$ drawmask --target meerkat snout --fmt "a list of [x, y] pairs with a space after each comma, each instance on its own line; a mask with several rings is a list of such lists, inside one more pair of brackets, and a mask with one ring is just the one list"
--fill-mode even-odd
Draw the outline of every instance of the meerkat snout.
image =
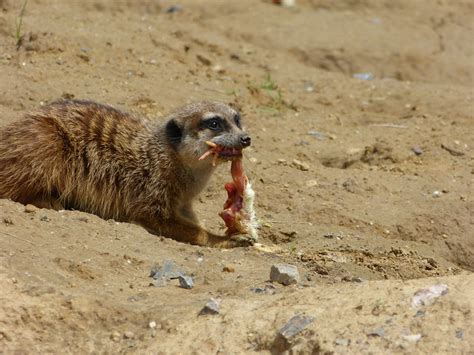
[[241, 144], [243, 148], [247, 147], [251, 145], [251, 137], [247, 135], [243, 136], [241, 136], [240, 139]]

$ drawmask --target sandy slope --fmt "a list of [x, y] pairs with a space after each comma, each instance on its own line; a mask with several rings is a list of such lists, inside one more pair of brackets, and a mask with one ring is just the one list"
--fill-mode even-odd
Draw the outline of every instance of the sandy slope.
[[[109, 221], [75, 211], [38, 210], [27, 214], [23, 205], [0, 199], [0, 348], [6, 353], [160, 352], [165, 353], [207, 353], [278, 352], [287, 348], [305, 353], [357, 353], [366, 352], [467, 353], [473, 352], [474, 246], [474, 205], [472, 200], [474, 165], [472, 145], [474, 56], [472, 19], [474, 7], [469, 1], [443, 2], [421, 1], [300, 1], [296, 8], [287, 9], [262, 1], [181, 1], [182, 12], [166, 14], [170, 1], [76, 1], [30, 0], [24, 17], [22, 46], [17, 49], [12, 35], [20, 4], [12, 0], [0, 0], [0, 125], [17, 120], [25, 111], [60, 97], [90, 98], [152, 117], [161, 117], [175, 107], [191, 100], [214, 99], [238, 105], [255, 142], [244, 162], [258, 194], [257, 208], [262, 224], [262, 242], [274, 251], [264, 252], [253, 248], [222, 251], [184, 245], [152, 235], [137, 226]], [[230, 178], [228, 170], [222, 167], [195, 206], [209, 229], [222, 230], [217, 213], [225, 199], [223, 183]], [[186, 291], [174, 283], [162, 288], [150, 287], [149, 268], [170, 258], [195, 277], [195, 288]], [[283, 261], [299, 266], [302, 283], [257, 295], [251, 288], [266, 286], [271, 264]], [[277, 332], [296, 313], [315, 317], [315, 321], [285, 346], [275, 341]], [[417, 290], [442, 283], [450, 290], [431, 305], [413, 308], [410, 301]], [[196, 316], [209, 297], [221, 297], [221, 315], [200, 317]], [[353, 79], [353, 73], [373, 73], [371, 81]], [[236, 270], [230, 273], [221, 271], [225, 265]]]

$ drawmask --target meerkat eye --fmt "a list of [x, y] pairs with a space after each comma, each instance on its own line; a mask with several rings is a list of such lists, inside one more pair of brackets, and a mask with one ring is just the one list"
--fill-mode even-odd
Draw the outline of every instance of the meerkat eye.
[[222, 119], [219, 117], [214, 117], [205, 121], [205, 127], [215, 131], [219, 131], [222, 130]]
[[234, 117], [235, 125], [236, 123], [237, 127], [241, 128], [241, 118], [239, 114], [236, 114]]

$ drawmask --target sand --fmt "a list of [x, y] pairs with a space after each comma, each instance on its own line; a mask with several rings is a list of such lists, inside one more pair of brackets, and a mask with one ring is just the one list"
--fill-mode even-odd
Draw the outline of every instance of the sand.
[[[254, 144], [245, 153], [244, 165], [257, 194], [256, 203], [262, 247], [219, 250], [186, 245], [150, 234], [137, 225], [104, 220], [82, 212], [31, 209], [12, 201], [0, 199], [0, 352], [7, 354], [48, 353], [206, 353], [311, 353], [315, 354], [382, 353], [474, 353], [474, 252], [473, 153], [474, 5], [469, 1], [301, 1], [289, 9], [266, 1], [180, 1], [177, 12], [167, 13], [172, 1], [120, 0], [80, 1], [29, 0], [24, 14], [19, 47], [14, 32], [22, 1], [0, 0], [0, 127], [19, 119], [24, 113], [61, 97], [96, 100], [158, 120], [180, 104], [203, 99], [218, 100], [238, 106]], [[225, 228], [217, 215], [227, 197], [222, 185], [231, 178], [228, 165], [222, 166], [194, 205], [204, 225], [221, 234]], [[149, 269], [170, 259], [194, 278], [194, 289], [182, 289], [175, 280], [165, 287], [150, 286]], [[298, 266], [301, 278], [298, 285], [268, 285], [271, 265], [284, 262]], [[295, 315], [314, 317], [310, 325], [285, 342], [277, 332]], [[446, 285], [448, 291], [425, 305], [411, 305], [416, 292], [434, 285]], [[220, 314], [197, 316], [210, 297], [220, 299]]]

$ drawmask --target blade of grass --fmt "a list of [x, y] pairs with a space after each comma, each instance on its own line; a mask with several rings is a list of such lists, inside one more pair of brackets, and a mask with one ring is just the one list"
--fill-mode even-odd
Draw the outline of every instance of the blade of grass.
[[24, 15], [26, 10], [26, 5], [27, 7], [28, 0], [25, 0], [22, 7], [18, 19], [17, 17], [16, 25], [16, 29], [15, 36], [17, 48], [19, 48], [21, 45], [21, 40], [22, 38], [21, 31], [23, 20]]

